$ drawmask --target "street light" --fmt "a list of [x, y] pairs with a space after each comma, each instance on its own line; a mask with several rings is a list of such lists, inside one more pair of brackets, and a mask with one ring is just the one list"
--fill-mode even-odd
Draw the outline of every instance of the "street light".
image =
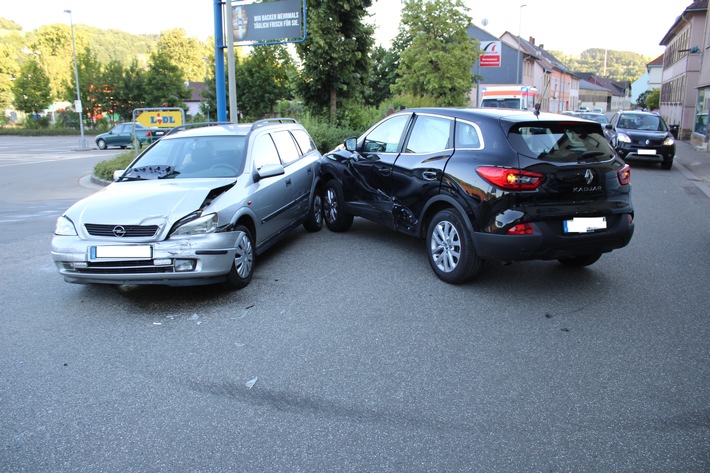
[[74, 34], [72, 16], [72, 10], [64, 10], [64, 14], [65, 13], [69, 14], [70, 20], [70, 24], [72, 43], [73, 56], [74, 64], [77, 99], [75, 104], [75, 108], [78, 112], [79, 116], [80, 131], [81, 137], [81, 148], [86, 148], [84, 136], [84, 132], [82, 114], [82, 107], [80, 93], [78, 70]]
[[518, 50], [517, 54], [516, 73], [516, 85], [520, 85], [522, 81], [520, 77], [519, 71], [520, 67], [521, 55], [520, 51], [521, 45], [521, 39], [520, 34], [521, 36], [522, 12], [522, 8], [528, 6], [525, 4], [520, 5], [519, 22], [518, 36], [517, 45]]

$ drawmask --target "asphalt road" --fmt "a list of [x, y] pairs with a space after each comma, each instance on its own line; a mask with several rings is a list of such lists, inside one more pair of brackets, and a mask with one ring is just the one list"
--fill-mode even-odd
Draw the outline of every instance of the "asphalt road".
[[54, 151], [17, 158], [0, 137], [0, 250], [4, 260], [0, 288], [0, 472], [345, 471], [497, 471], [710, 472], [710, 199], [679, 167], [667, 172], [651, 166], [631, 166], [637, 230], [629, 246], [607, 255], [588, 269], [572, 270], [550, 261], [509, 265], [487, 264], [473, 282], [457, 287], [440, 282], [428, 266], [422, 243], [357, 219], [349, 232], [310, 234], [300, 229], [260, 259], [251, 285], [235, 293], [212, 287], [189, 288], [85, 286], [63, 283], [48, 254], [53, 222], [68, 203], [98, 190], [84, 178], [105, 153]]

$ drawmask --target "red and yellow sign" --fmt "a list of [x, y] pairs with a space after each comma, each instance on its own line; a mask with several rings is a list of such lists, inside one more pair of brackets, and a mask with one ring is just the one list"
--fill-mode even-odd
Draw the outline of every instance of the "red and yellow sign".
[[180, 111], [164, 110], [159, 110], [155, 111], [143, 111], [136, 119], [137, 122], [147, 127], [172, 128], [183, 124], [183, 119]]

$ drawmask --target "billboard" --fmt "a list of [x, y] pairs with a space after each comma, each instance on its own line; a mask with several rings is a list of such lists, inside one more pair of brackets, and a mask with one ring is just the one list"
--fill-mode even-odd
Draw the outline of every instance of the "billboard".
[[282, 0], [266, 3], [238, 4], [232, 3], [232, 21], [233, 37], [235, 42], [253, 42], [282, 41], [288, 39], [300, 39], [305, 37], [304, 23], [305, 19], [301, 0]]
[[479, 59], [480, 67], [501, 67], [501, 41], [480, 41], [480, 47], [481, 53]]

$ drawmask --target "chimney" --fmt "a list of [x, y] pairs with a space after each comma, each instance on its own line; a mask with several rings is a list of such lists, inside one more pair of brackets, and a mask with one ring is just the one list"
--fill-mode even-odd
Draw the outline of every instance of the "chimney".
[[539, 47], [540, 49], [544, 50], [544, 44], [540, 44]]
[[528, 42], [533, 45], [535, 45], [535, 38], [531, 36], [532, 37], [530, 37]]

